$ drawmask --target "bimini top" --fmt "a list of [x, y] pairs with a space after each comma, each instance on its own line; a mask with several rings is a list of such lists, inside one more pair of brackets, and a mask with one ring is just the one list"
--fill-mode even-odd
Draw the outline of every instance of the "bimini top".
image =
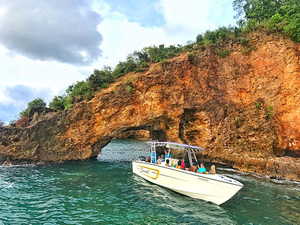
[[170, 142], [164, 142], [152, 141], [148, 141], [150, 142], [146, 142], [150, 145], [155, 147], [160, 146], [166, 146], [164, 147], [175, 149], [188, 151], [186, 150], [195, 150], [197, 151], [204, 150], [203, 148], [195, 146], [185, 144]]

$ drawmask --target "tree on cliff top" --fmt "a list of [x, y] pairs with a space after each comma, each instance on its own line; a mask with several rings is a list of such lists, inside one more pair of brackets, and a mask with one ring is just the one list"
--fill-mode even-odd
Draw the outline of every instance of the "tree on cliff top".
[[27, 109], [23, 110], [25, 111], [20, 112], [20, 118], [25, 117], [23, 116], [28, 116], [30, 112], [33, 107], [46, 107], [46, 104], [42, 98], [37, 98], [32, 101], [28, 103], [28, 105]]
[[237, 12], [236, 18], [238, 18], [243, 16], [245, 21], [246, 20], [250, 20], [252, 19], [260, 23], [266, 19], [267, 19], [273, 16], [279, 9], [283, 4], [283, 0], [234, 0], [233, 3], [233, 7]]
[[262, 26], [271, 31], [279, 31], [284, 33], [292, 38], [292, 40], [300, 42], [300, 0], [233, 0], [233, 9], [237, 12], [236, 19], [241, 18], [238, 23], [241, 27], [249, 31], [256, 29], [258, 26]]

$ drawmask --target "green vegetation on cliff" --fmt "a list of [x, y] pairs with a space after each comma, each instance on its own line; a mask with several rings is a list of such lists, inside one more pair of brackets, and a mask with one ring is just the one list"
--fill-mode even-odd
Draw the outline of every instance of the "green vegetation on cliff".
[[291, 37], [291, 39], [297, 42], [300, 42], [300, 0], [233, 0], [233, 7], [237, 12], [236, 19], [241, 18], [238, 22], [241, 29], [245, 31], [251, 31], [258, 28], [258, 27], [262, 27], [269, 31], [278, 31]]
[[46, 104], [42, 98], [37, 98], [32, 101], [28, 103], [28, 105], [27, 109], [23, 110], [25, 111], [20, 112], [20, 116], [21, 118], [25, 116], [28, 116], [32, 108], [37, 107], [46, 107]]

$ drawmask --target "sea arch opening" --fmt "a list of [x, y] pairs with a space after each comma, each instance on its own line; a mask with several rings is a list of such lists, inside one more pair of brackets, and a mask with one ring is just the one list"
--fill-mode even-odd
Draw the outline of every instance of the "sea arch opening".
[[[122, 148], [126, 150], [128, 143], [132, 142], [137, 141], [136, 143], [144, 143], [144, 146], [141, 145], [141, 149], [144, 150], [146, 145], [146, 141], [150, 140], [165, 141], [167, 140], [167, 135], [165, 131], [161, 129], [156, 129], [151, 127], [142, 126], [138, 127], [131, 127], [121, 130], [113, 135], [109, 137], [101, 138], [99, 138], [98, 142], [93, 145], [93, 157], [102, 158], [103, 158], [101, 154], [108, 149], [112, 150], [115, 154], [119, 155], [120, 158], [124, 152], [120, 151], [116, 151], [116, 149], [111, 149], [114, 148], [110, 145], [118, 146], [118, 148]], [[114, 157], [113, 161], [122, 161], [121, 159], [117, 159]], [[107, 157], [108, 156], [104, 156], [105, 159], [109, 161]], [[124, 145], [122, 145], [121, 140], [123, 140]], [[147, 152], [149, 148], [150, 147], [147, 147]], [[136, 149], [137, 151], [140, 149]]]

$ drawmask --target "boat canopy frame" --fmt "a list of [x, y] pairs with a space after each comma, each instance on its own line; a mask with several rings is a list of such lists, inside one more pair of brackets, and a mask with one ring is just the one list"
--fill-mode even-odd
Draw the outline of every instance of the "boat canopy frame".
[[[151, 153], [153, 152], [156, 153], [156, 147], [164, 147], [168, 148], [168, 155], [170, 152], [170, 148], [178, 150], [185, 151], [187, 152], [190, 165], [191, 167], [193, 164], [193, 158], [197, 164], [198, 161], [197, 160], [196, 153], [204, 150], [202, 147], [194, 146], [185, 144], [170, 142], [169, 142], [150, 141], [146, 143], [151, 146]], [[152, 159], [157, 154], [151, 154], [151, 163], [157, 159]]]

